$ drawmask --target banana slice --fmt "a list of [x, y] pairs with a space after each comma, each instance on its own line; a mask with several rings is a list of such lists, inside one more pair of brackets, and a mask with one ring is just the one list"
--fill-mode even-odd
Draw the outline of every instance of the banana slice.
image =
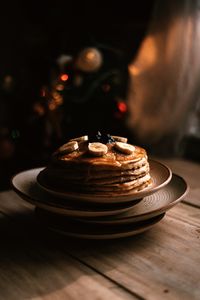
[[88, 136], [86, 135], [83, 136], [71, 139], [70, 140], [70, 141], [74, 141], [81, 142], [88, 141]]
[[126, 143], [120, 142], [116, 142], [115, 144], [115, 148], [121, 152], [127, 154], [132, 154], [134, 152], [135, 148], [134, 146]]
[[108, 149], [108, 147], [104, 144], [97, 142], [93, 142], [95, 143], [89, 143], [88, 146], [89, 151], [92, 155], [97, 156], [102, 156], [107, 153]]
[[114, 140], [117, 142], [120, 142], [127, 143], [128, 139], [124, 137], [116, 136], [112, 136], [114, 135], [110, 136], [115, 139]]
[[58, 150], [59, 153], [62, 154], [66, 154], [74, 151], [78, 149], [79, 148], [78, 143], [77, 141], [69, 141], [69, 142], [61, 146]]

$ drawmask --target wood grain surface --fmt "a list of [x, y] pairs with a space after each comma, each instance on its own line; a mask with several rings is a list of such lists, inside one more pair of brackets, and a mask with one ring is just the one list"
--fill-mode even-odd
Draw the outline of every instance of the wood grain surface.
[[15, 299], [23, 300], [28, 299], [111, 299], [200, 299], [200, 211], [200, 165], [182, 160], [163, 160], [174, 172], [184, 177], [190, 185], [190, 191], [185, 200], [170, 210], [163, 219], [150, 230], [142, 234], [124, 239], [108, 241], [91, 241], [71, 239], [54, 234], [41, 227], [34, 218], [34, 207], [21, 199], [12, 191], [7, 191], [0, 193], [0, 232], [1, 236], [0, 257], [0, 300]]

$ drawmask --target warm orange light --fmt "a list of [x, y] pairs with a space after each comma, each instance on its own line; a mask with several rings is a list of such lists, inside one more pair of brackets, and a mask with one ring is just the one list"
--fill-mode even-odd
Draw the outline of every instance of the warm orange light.
[[127, 111], [127, 107], [126, 103], [121, 101], [122, 102], [118, 102], [117, 105], [118, 108], [121, 113], [125, 113]]
[[57, 106], [56, 105], [54, 102], [50, 102], [48, 105], [50, 111], [51, 110], [52, 111], [56, 109]]
[[89, 60], [93, 60], [95, 57], [95, 53], [92, 51], [88, 51], [86, 54], [86, 58]]
[[64, 89], [64, 85], [63, 84], [59, 84], [56, 86], [56, 90], [61, 91], [65, 90]]
[[46, 90], [47, 89], [43, 88], [41, 90], [41, 97], [45, 97], [46, 95]]
[[40, 116], [44, 115], [45, 111], [44, 112], [44, 107], [38, 102], [36, 102], [33, 106], [33, 108], [34, 112], [38, 114]]
[[67, 74], [62, 74], [60, 77], [61, 80], [63, 81], [67, 81], [69, 77]]
[[157, 62], [157, 57], [158, 55], [157, 50], [157, 41], [158, 37], [154, 35], [148, 35], [143, 41], [140, 49], [137, 56], [134, 60], [129, 66], [129, 71], [131, 75], [136, 76], [140, 75], [147, 70], [153, 67]]

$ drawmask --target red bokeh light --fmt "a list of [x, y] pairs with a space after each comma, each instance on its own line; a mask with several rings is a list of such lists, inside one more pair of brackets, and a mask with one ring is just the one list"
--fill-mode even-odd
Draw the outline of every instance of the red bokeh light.
[[127, 106], [125, 102], [120, 101], [120, 102], [117, 103], [118, 110], [122, 113], [125, 113], [127, 110]]
[[61, 80], [63, 81], [67, 81], [69, 77], [68, 74], [62, 74], [60, 77]]
[[46, 89], [44, 88], [42, 88], [40, 92], [41, 96], [42, 97], [46, 97]]

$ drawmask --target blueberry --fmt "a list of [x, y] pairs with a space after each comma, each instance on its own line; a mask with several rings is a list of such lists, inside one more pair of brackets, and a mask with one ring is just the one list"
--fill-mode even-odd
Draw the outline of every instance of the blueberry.
[[101, 134], [101, 133], [99, 130], [98, 133], [95, 135], [90, 135], [89, 138], [89, 142], [99, 142], [105, 144], [110, 143], [114, 143], [115, 141], [115, 139], [109, 134]]
[[100, 132], [99, 130], [96, 136], [97, 141], [101, 141], [102, 138], [102, 134]]
[[114, 143], [115, 141], [115, 139], [109, 134], [107, 134], [107, 143]]

